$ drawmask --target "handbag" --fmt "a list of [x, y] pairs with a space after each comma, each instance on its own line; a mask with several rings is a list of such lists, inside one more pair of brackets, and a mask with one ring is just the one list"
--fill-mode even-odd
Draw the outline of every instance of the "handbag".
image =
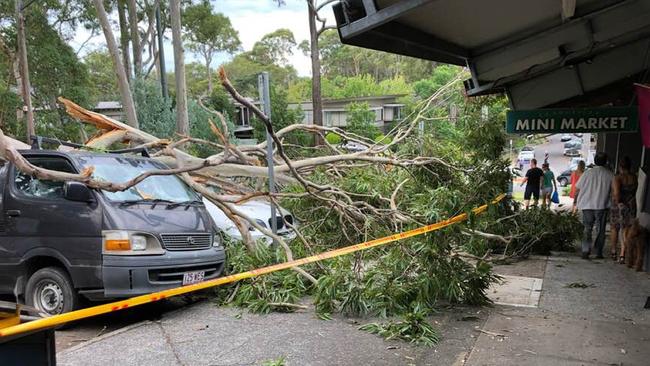
[[555, 191], [552, 193], [551, 200], [552, 202], [558, 204], [559, 204], [560, 200], [559, 199], [559, 195], [557, 191]]

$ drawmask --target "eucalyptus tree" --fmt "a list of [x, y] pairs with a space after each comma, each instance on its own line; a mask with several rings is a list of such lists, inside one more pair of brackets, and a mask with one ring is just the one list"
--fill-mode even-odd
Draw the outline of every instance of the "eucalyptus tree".
[[204, 60], [206, 69], [208, 94], [212, 93], [213, 87], [212, 72], [211, 65], [215, 55], [220, 52], [224, 52], [232, 54], [239, 50], [241, 46], [237, 31], [233, 27], [229, 18], [220, 13], [215, 13], [208, 2], [203, 2], [198, 4], [189, 6], [185, 8], [182, 16], [183, 20], [183, 27], [185, 31], [184, 37], [188, 42], [188, 48], [202, 56]]

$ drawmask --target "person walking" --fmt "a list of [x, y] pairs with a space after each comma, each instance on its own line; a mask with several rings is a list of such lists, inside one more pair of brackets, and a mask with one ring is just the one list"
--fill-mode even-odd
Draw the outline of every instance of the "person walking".
[[[584, 172], [577, 182], [574, 202], [582, 213], [582, 217], [584, 228], [582, 244], [582, 259], [588, 259], [591, 252], [592, 244], [596, 252], [596, 258], [599, 259], [603, 258], [603, 249], [605, 241], [605, 228], [607, 220], [607, 213], [609, 208], [611, 188], [614, 175], [609, 169], [604, 166], [607, 164], [607, 155], [602, 152], [595, 154], [594, 161], [595, 167], [589, 170]], [[594, 224], [597, 228], [597, 235], [594, 243], [592, 239]]]
[[576, 213], [577, 209], [575, 202], [576, 183], [585, 171], [585, 164], [584, 160], [580, 160], [578, 163], [576, 170], [571, 173], [570, 182], [570, 191], [569, 195], [571, 199], [574, 199], [572, 210], [573, 213]]
[[621, 241], [620, 252], [618, 258], [619, 263], [625, 263], [626, 247], [625, 239], [628, 229], [631, 227], [636, 216], [636, 194], [638, 182], [637, 177], [631, 170], [631, 163], [630, 158], [626, 156], [618, 162], [618, 173], [614, 178], [612, 182], [612, 202], [610, 212], [610, 226], [611, 230], [610, 243], [610, 251], [613, 260], [617, 260], [617, 250], [620, 232]]
[[554, 191], [557, 191], [557, 187], [555, 177], [553, 172], [551, 171], [548, 163], [543, 163], [542, 167], [542, 171], [544, 172], [543, 178], [542, 195], [542, 208], [549, 208], [550, 210], [551, 204], [551, 196]]
[[537, 206], [540, 194], [540, 190], [543, 177], [544, 173], [541, 169], [537, 167], [537, 160], [533, 158], [530, 163], [530, 168], [527, 172], [520, 186], [526, 185], [524, 196], [524, 204], [526, 209], [528, 209], [531, 197], [531, 195], [534, 199], [534, 206]]

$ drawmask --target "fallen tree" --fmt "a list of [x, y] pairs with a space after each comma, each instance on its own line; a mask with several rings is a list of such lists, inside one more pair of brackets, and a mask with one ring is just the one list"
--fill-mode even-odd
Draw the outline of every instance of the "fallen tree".
[[[235, 223], [244, 239], [244, 244], [227, 242], [229, 271], [237, 272], [355, 243], [444, 219], [486, 202], [505, 190], [509, 177], [501, 156], [505, 142], [500, 119], [496, 116], [490, 119], [481, 118], [483, 105], [493, 106], [496, 100], [488, 98], [466, 103], [460, 89], [462, 74], [450, 80], [432, 95], [413, 106], [412, 112], [389, 133], [390, 142], [381, 144], [338, 128], [297, 124], [275, 131], [267, 116], [241, 96], [231, 85], [224, 72], [220, 70], [222, 86], [238, 101], [249, 108], [270, 134], [274, 143], [275, 175], [280, 188], [277, 194], [260, 189], [268, 178], [268, 169], [264, 164], [266, 141], [252, 146], [238, 146], [230, 140], [226, 121], [218, 111], [211, 111], [216, 123], [211, 123], [214, 141], [182, 135], [172, 140], [162, 139], [100, 114], [89, 111], [64, 98], [59, 99], [71, 116], [96, 128], [98, 132], [85, 143], [85, 149], [103, 151], [115, 146], [146, 147], [156, 152], [152, 156], [168, 165], [169, 169], [150, 171], [124, 182], [110, 182], [93, 178], [92, 167], [76, 175], [35, 167], [20, 155], [12, 141], [0, 132], [0, 150], [5, 159], [12, 161], [24, 173], [43, 179], [80, 181], [93, 188], [109, 191], [126, 190], [152, 175], [175, 174], [216, 205]], [[467, 254], [465, 243], [482, 232], [484, 240], [493, 240], [500, 233], [490, 233], [485, 225], [501, 214], [494, 208], [485, 218], [471, 220], [466, 224], [402, 241], [392, 246], [312, 265], [243, 282], [235, 286], [219, 289], [220, 299], [258, 311], [282, 310], [292, 311], [301, 307], [294, 306], [306, 295], [312, 295], [318, 313], [325, 318], [336, 311], [348, 315], [402, 315], [421, 322], [440, 301], [475, 304], [488, 303], [485, 291], [495, 278], [481, 253]], [[298, 239], [288, 243], [239, 209], [238, 204], [252, 199], [261, 199], [290, 209], [301, 224], [284, 223], [297, 233]], [[319, 135], [326, 145], [310, 149], [285, 143], [288, 137], [297, 132]], [[325, 134], [334, 134], [365, 147], [362, 151], [351, 152], [326, 142]], [[278, 246], [259, 245], [250, 239], [250, 226], [273, 238]], [[209, 145], [216, 150], [215, 154], [201, 158], [188, 153], [186, 147], [195, 144]], [[446, 108], [451, 102], [465, 105], [462, 119], [449, 120]], [[423, 130], [417, 129], [422, 121], [428, 126]]]

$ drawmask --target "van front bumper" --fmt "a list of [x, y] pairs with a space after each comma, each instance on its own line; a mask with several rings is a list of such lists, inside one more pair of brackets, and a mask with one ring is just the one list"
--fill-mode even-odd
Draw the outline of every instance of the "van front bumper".
[[203, 271], [205, 275], [205, 280], [216, 278], [224, 271], [226, 257], [224, 249], [220, 247], [203, 250], [187, 251], [167, 251], [164, 255], [141, 256], [128, 256], [104, 255], [102, 273], [105, 298], [128, 297], [135, 296], [167, 289], [181, 286], [184, 273]]

